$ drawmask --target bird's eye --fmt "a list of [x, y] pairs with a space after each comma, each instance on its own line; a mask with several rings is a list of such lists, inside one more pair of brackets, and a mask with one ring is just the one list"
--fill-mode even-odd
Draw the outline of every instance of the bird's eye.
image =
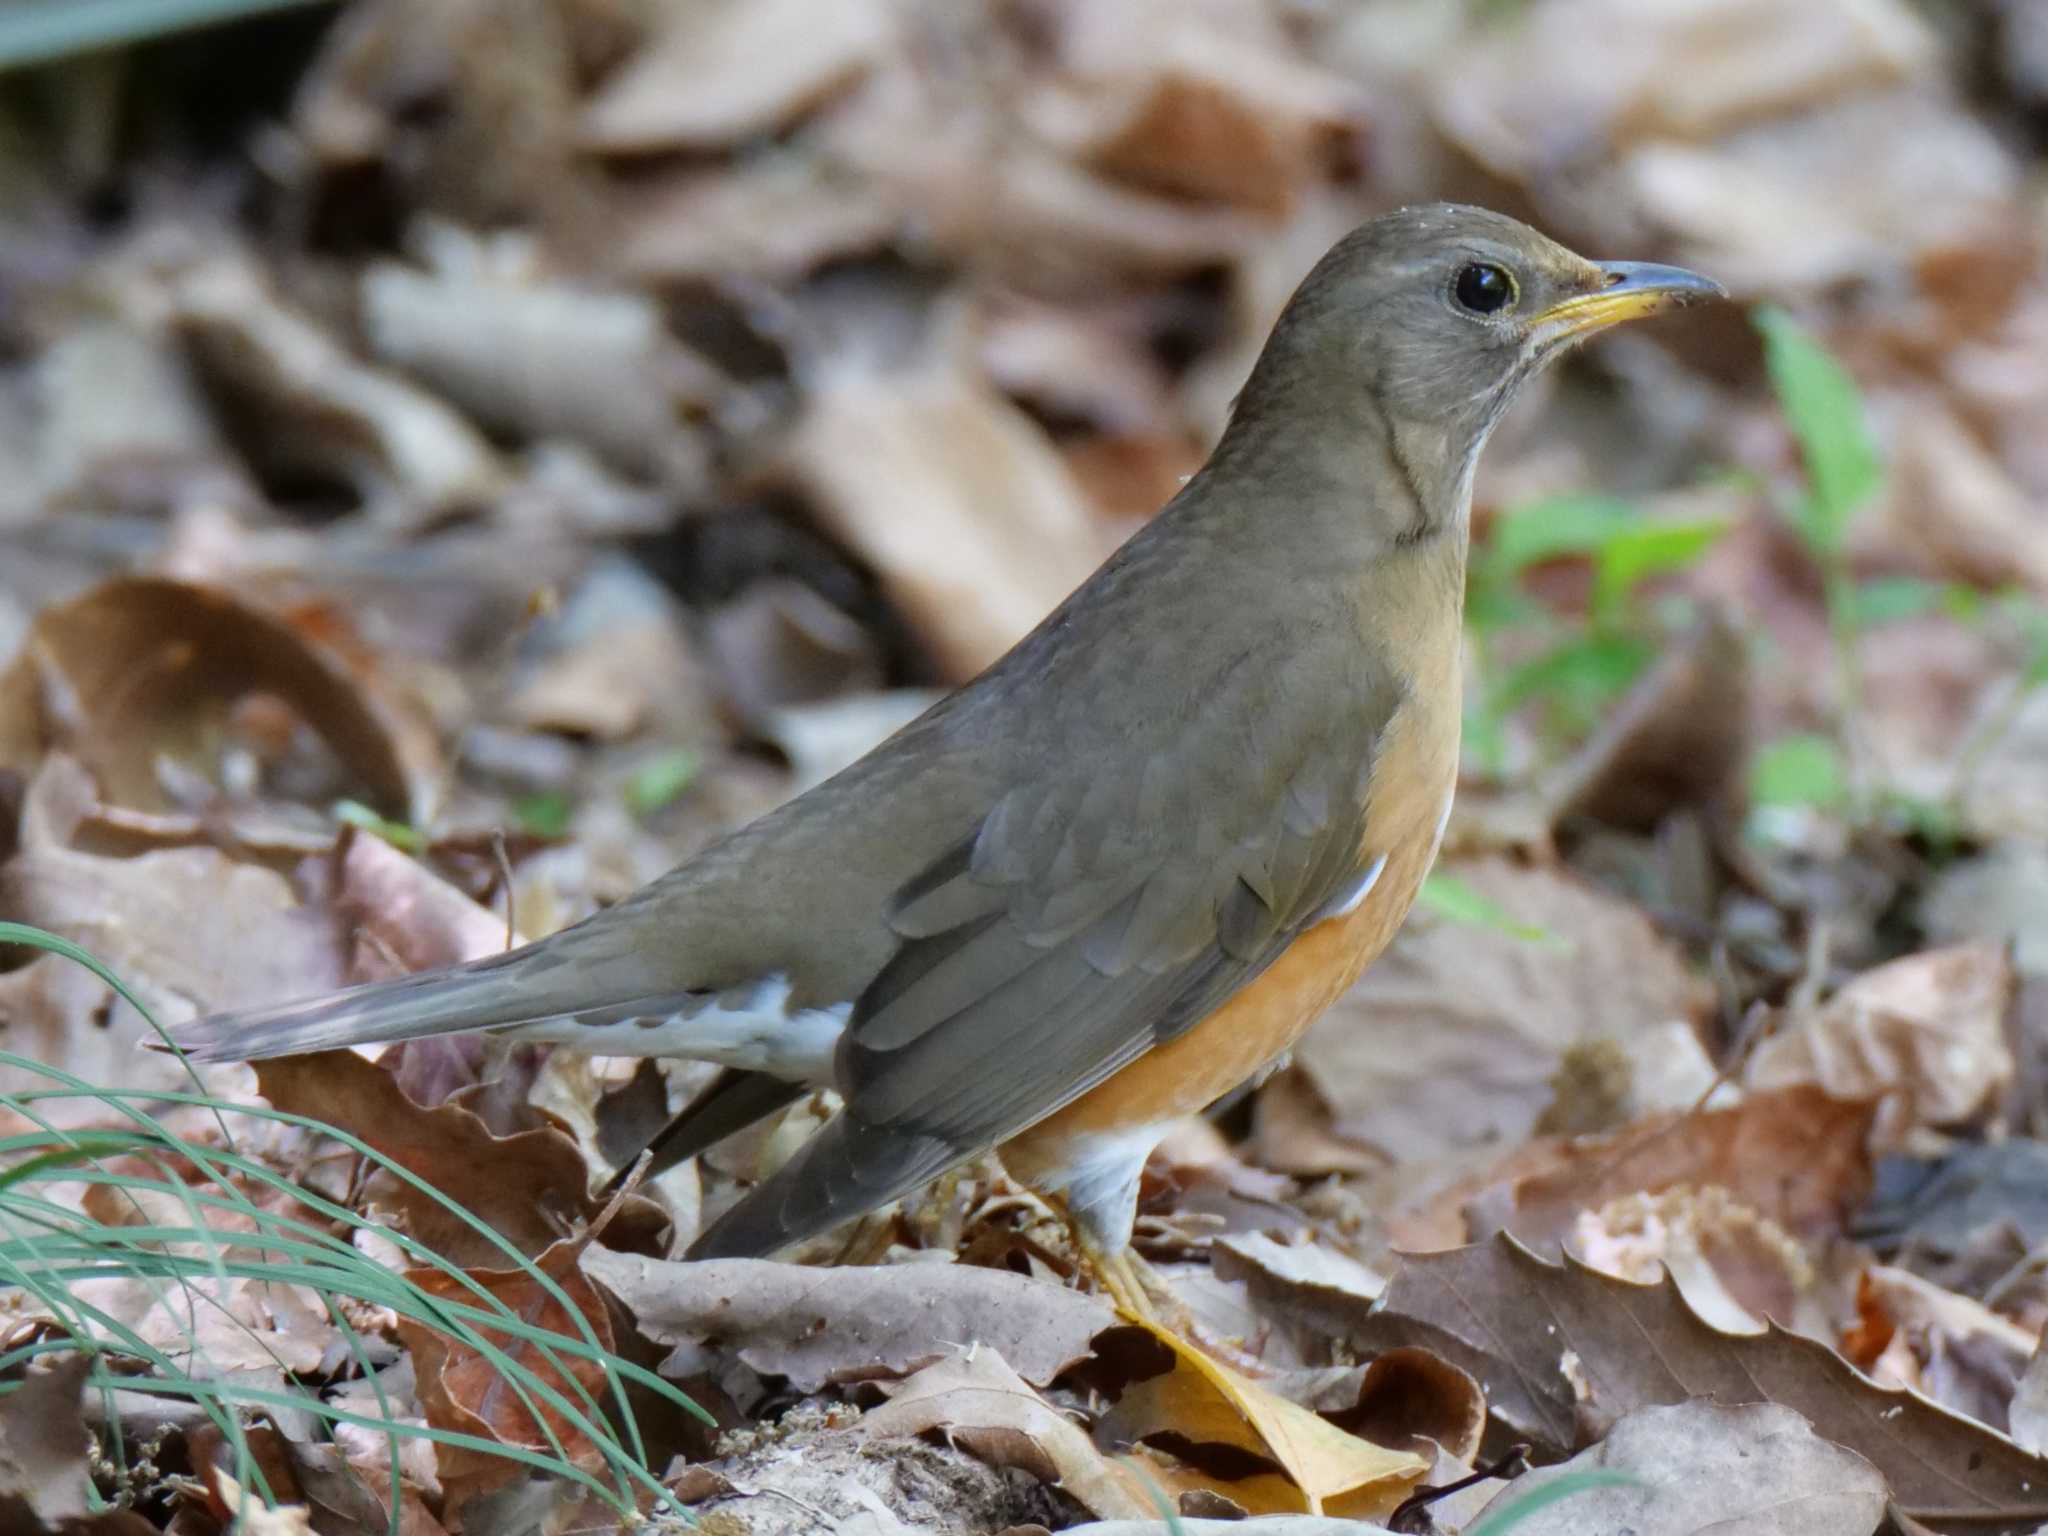
[[1456, 275], [1453, 286], [1453, 293], [1458, 305], [1471, 312], [1484, 315], [1496, 313], [1512, 304], [1517, 296], [1515, 280], [1505, 268], [1489, 263], [1474, 262], [1463, 266]]

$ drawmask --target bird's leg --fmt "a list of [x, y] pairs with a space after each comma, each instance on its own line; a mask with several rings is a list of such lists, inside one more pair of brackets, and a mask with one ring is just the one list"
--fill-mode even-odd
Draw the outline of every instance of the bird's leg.
[[1147, 1278], [1158, 1284], [1158, 1277], [1150, 1272], [1150, 1267], [1126, 1245], [1113, 1249], [1096, 1241], [1084, 1224], [1068, 1216], [1069, 1228], [1081, 1267], [1119, 1310], [1141, 1321], [1157, 1326], [1161, 1324], [1146, 1285]]

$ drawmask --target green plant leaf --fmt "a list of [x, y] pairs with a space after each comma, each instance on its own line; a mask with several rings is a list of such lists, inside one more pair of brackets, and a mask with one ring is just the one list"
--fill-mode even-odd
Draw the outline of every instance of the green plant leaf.
[[1883, 472], [1859, 388], [1840, 362], [1783, 310], [1765, 306], [1753, 318], [1764, 339], [1766, 364], [1777, 397], [1802, 451], [1809, 491], [1795, 509], [1794, 524], [1813, 554], [1832, 557], [1841, 551], [1850, 522], [1882, 486]]
[[1514, 668], [1501, 680], [1490, 702], [1494, 711], [1502, 716], [1534, 700], [1546, 700], [1576, 722], [1592, 721], [1639, 676], [1655, 655], [1655, 647], [1649, 640], [1630, 634], [1586, 633], [1568, 638], [1544, 653]]
[[1949, 585], [1908, 577], [1873, 579], [1855, 584], [1850, 590], [1848, 614], [1855, 626], [1861, 627], [1919, 617], [1938, 612], [1953, 612], [1951, 594], [1955, 589]]
[[1751, 762], [1749, 781], [1752, 803], [1763, 806], [1789, 806], [1833, 809], [1847, 801], [1848, 781], [1841, 751], [1832, 739], [1819, 734], [1801, 734], [1783, 737], [1760, 748]]
[[1467, 1536], [1508, 1536], [1515, 1526], [1561, 1500], [1591, 1489], [1605, 1487], [1641, 1487], [1643, 1480], [1619, 1471], [1590, 1469], [1566, 1473], [1531, 1491], [1517, 1492], [1511, 1488], [1495, 1499], [1467, 1529]]
[[636, 817], [645, 818], [658, 812], [677, 800], [697, 778], [703, 762], [698, 754], [685, 748], [659, 754], [641, 764], [625, 783], [624, 796], [628, 808]]
[[571, 799], [565, 792], [550, 790], [523, 797], [513, 805], [513, 813], [521, 828], [534, 836], [549, 839], [557, 839], [566, 835], [572, 822], [574, 808]]
[[354, 800], [341, 800], [332, 805], [331, 812], [336, 820], [368, 832], [408, 853], [418, 853], [424, 849], [427, 840], [415, 828], [390, 820], [366, 805]]
[[1537, 564], [1559, 558], [1596, 554], [1619, 532], [1639, 519], [1630, 504], [1611, 497], [1574, 494], [1545, 498], [1516, 507], [1495, 520], [1486, 544], [1485, 563], [1489, 578], [1502, 582]]
[[1593, 612], [1603, 624], [1617, 621], [1628, 598], [1640, 583], [1652, 576], [1691, 567], [1728, 531], [1729, 521], [1717, 518], [1659, 521], [1638, 518], [1615, 530], [1596, 552]]

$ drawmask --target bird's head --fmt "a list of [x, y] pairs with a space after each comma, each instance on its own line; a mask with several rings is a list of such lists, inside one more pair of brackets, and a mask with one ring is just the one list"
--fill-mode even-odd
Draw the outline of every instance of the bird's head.
[[1403, 209], [1362, 225], [1323, 257], [1291, 299], [1244, 391], [1234, 424], [1255, 422], [1264, 435], [1386, 453], [1422, 497], [1443, 506], [1461, 502], [1477, 452], [1520, 385], [1578, 341], [1616, 324], [1725, 294], [1716, 282], [1681, 268], [1644, 263], [1590, 261], [1510, 217], [1473, 207], [1438, 204]]

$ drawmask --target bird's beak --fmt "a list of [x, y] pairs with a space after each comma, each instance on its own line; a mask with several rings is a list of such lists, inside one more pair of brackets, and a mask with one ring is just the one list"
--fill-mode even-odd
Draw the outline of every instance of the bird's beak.
[[1530, 330], [1539, 343], [1546, 345], [1579, 337], [1678, 306], [1726, 297], [1726, 290], [1715, 281], [1680, 267], [1638, 262], [1608, 262], [1595, 264], [1604, 278], [1604, 286], [1566, 298], [1535, 317]]

